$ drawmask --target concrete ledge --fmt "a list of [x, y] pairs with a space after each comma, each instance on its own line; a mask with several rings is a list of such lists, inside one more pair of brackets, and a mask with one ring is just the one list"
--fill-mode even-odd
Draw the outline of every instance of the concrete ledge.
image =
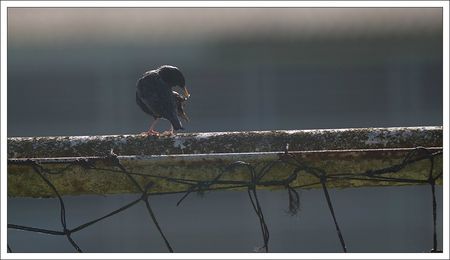
[[442, 126], [430, 126], [428, 127], [373, 128], [334, 129], [312, 130], [266, 131], [227, 132], [191, 133], [180, 133], [172, 137], [160, 137], [135, 135], [83, 136], [31, 137], [18, 137], [8, 138], [8, 158], [31, 158], [97, 156], [108, 153], [112, 149], [119, 155], [157, 155], [182, 154], [231, 153], [266, 152], [283, 151], [289, 142], [289, 150], [294, 151], [365, 149], [388, 148], [411, 148], [419, 146], [432, 147], [442, 147]]
[[[286, 143], [289, 143], [289, 154], [296, 158], [309, 167], [319, 169], [330, 176], [344, 174], [349, 176], [401, 164], [407, 156], [419, 146], [437, 154], [434, 158], [433, 177], [442, 174], [442, 127], [415, 127], [411, 128], [376, 128], [325, 130], [245, 132], [179, 134], [173, 137], [147, 137], [136, 135], [114, 136], [8, 138], [8, 197], [49, 197], [54, 196], [53, 192], [29, 164], [29, 158], [47, 171], [47, 177], [62, 195], [136, 193], [136, 189], [120, 168], [108, 161], [109, 152], [112, 148], [121, 164], [143, 188], [150, 180], [154, 183], [150, 193], [182, 192], [192, 186], [170, 181], [164, 178], [175, 178], [203, 181], [212, 180], [221, 173], [226, 172], [212, 188], [221, 188], [231, 184], [244, 183], [250, 180], [248, 169], [240, 166], [231, 171], [225, 171], [228, 165], [237, 161], [244, 161], [253, 165], [257, 172], [285, 154]], [[395, 173], [383, 174], [384, 177], [402, 178], [421, 181], [415, 182], [393, 182], [386, 180], [352, 178], [329, 181], [329, 187], [341, 188], [367, 186], [426, 184], [430, 169], [430, 159], [421, 159]], [[270, 189], [283, 188], [283, 185], [266, 185], [289, 177], [297, 167], [284, 163], [276, 163], [260, 182], [257, 188]], [[293, 187], [319, 188], [318, 178], [301, 170], [297, 177], [289, 183]], [[413, 158], [419, 158], [424, 154], [418, 153]]]

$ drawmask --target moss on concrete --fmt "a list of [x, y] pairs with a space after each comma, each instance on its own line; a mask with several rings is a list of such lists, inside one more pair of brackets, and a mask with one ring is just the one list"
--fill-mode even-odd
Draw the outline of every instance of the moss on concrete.
[[[442, 147], [442, 127], [407, 127], [405, 128], [369, 128], [347, 129], [237, 132], [201, 133], [183, 133], [170, 137], [160, 137], [136, 135], [87, 136], [31, 137], [8, 138], [8, 158], [49, 158], [72, 157], [103, 156], [109, 154], [111, 149], [120, 156], [131, 155], [135, 156], [197, 154], [264, 152], [283, 151], [288, 142], [290, 151], [301, 151], [394, 148], [413, 148], [418, 146], [433, 147]], [[131, 172], [206, 181], [214, 178], [230, 163], [240, 159], [259, 167], [277, 158], [277, 155], [246, 157], [232, 156], [202, 157], [186, 160], [178, 156], [168, 157], [163, 160], [145, 160], [132, 159], [122, 160], [122, 164]], [[112, 171], [102, 171], [84, 168], [75, 164], [61, 174], [51, 174], [47, 176], [62, 195], [132, 193], [137, 191], [125, 174]], [[326, 153], [305, 152], [297, 155], [307, 165], [321, 169], [329, 174], [364, 172], [371, 169], [383, 168], [401, 162], [407, 151], [357, 152], [346, 151]], [[54, 195], [50, 188], [29, 166], [8, 164], [8, 196], [46, 197]], [[154, 178], [134, 176], [143, 187], [152, 180], [155, 184], [150, 192], [171, 192], [185, 190], [188, 186]], [[396, 174], [398, 178], [426, 179], [429, 161], [421, 161]], [[404, 184], [381, 181], [376, 182], [363, 180], [330, 181], [329, 187], [356, 187], [372, 185], [402, 185]], [[285, 178], [293, 171], [293, 166], [277, 165], [264, 177], [263, 181], [280, 180]], [[242, 167], [223, 175], [222, 180], [244, 181], [249, 180], [248, 171]], [[317, 178], [301, 171], [291, 186], [299, 186], [317, 182]], [[43, 166], [53, 172], [58, 172], [68, 165], [54, 163]], [[117, 167], [97, 162], [95, 167], [119, 170]], [[442, 159], [437, 158], [434, 172], [442, 171]], [[280, 188], [278, 187], [259, 187], [263, 188]]]
[[[86, 169], [75, 164], [60, 174], [46, 174], [47, 178], [55, 185], [61, 195], [96, 194], [110, 194], [133, 193], [139, 192], [124, 173], [120, 173], [118, 168], [98, 162], [95, 166], [99, 168], [111, 169], [116, 171], [109, 171]], [[182, 161], [178, 160], [172, 163], [168, 160], [163, 161], [133, 160], [122, 160], [122, 164], [130, 172], [177, 178], [181, 178], [205, 181], [211, 180], [225, 169], [227, 165], [234, 161], [227, 159], [211, 159], [209, 160], [190, 160]], [[320, 154], [303, 154], [298, 156], [307, 166], [321, 169], [328, 174], [350, 173], [351, 174], [364, 172], [368, 170], [387, 167], [401, 162], [407, 152], [394, 152], [376, 156], [364, 153], [355, 154], [350, 152], [340, 154], [336, 157], [321, 158]], [[55, 195], [48, 186], [30, 166], [22, 165], [8, 165], [8, 196], [15, 197], [50, 197]], [[382, 175], [388, 177], [392, 177], [427, 180], [430, 161], [424, 160], [412, 164], [398, 173]], [[172, 192], [186, 190], [188, 186], [156, 178], [133, 175], [143, 188], [150, 181], [155, 182], [150, 192]], [[395, 183], [383, 181], [355, 180], [341, 180], [339, 181], [330, 181], [327, 186], [339, 188], [369, 186], [400, 185], [406, 185], [406, 183]], [[265, 176], [261, 181], [278, 181], [286, 178], [295, 170], [293, 166], [285, 164], [277, 164]], [[250, 177], [248, 170], [243, 167], [236, 167], [235, 169], [224, 174], [221, 180], [240, 181], [248, 181]], [[300, 171], [297, 178], [292, 182], [290, 186], [298, 186], [318, 182], [317, 178], [304, 171]], [[277, 157], [262, 159], [250, 159], [245, 161], [255, 165], [257, 172], [266, 164]], [[68, 166], [66, 164], [49, 164], [42, 167], [55, 173]], [[442, 171], [442, 155], [435, 158], [434, 176]], [[278, 189], [284, 187], [278, 186], [259, 186], [263, 189]]]

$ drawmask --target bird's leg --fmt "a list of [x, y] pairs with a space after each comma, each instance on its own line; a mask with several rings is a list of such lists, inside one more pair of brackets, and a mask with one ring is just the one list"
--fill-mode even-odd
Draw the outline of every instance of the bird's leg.
[[159, 119], [158, 118], [154, 120], [150, 126], [149, 130], [145, 132], [141, 133], [143, 134], [148, 135], [159, 135], [160, 133], [154, 130], [154, 128], [156, 124]]

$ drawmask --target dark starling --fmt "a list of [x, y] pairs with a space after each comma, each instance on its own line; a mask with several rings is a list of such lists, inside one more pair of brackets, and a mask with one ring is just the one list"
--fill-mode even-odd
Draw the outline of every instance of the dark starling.
[[[154, 130], [155, 125], [159, 118], [167, 119], [171, 124], [170, 134], [173, 134], [173, 130], [179, 130], [183, 128], [178, 116], [187, 119], [187, 117], [183, 109], [183, 103], [190, 96], [185, 85], [185, 78], [177, 67], [165, 65], [145, 73], [137, 82], [136, 101], [143, 111], [152, 116], [155, 120], [151, 125], [148, 131], [144, 133], [151, 135], [158, 135], [159, 133]], [[182, 88], [184, 92], [184, 97], [171, 89], [176, 86]]]

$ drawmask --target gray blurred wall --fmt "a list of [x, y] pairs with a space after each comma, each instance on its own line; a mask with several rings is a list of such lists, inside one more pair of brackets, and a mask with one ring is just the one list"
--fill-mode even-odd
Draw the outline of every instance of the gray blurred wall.
[[[220, 9], [196, 8], [8, 8], [8, 136], [125, 134], [142, 132], [148, 128], [151, 119], [139, 109], [135, 102], [135, 82], [143, 72], [163, 64], [173, 64], [183, 69], [192, 96], [186, 108], [191, 120], [186, 126], [186, 131], [215, 131], [368, 127], [442, 125], [442, 10], [438, 8], [227, 8]], [[166, 122], [160, 125], [161, 130], [169, 126]]]

